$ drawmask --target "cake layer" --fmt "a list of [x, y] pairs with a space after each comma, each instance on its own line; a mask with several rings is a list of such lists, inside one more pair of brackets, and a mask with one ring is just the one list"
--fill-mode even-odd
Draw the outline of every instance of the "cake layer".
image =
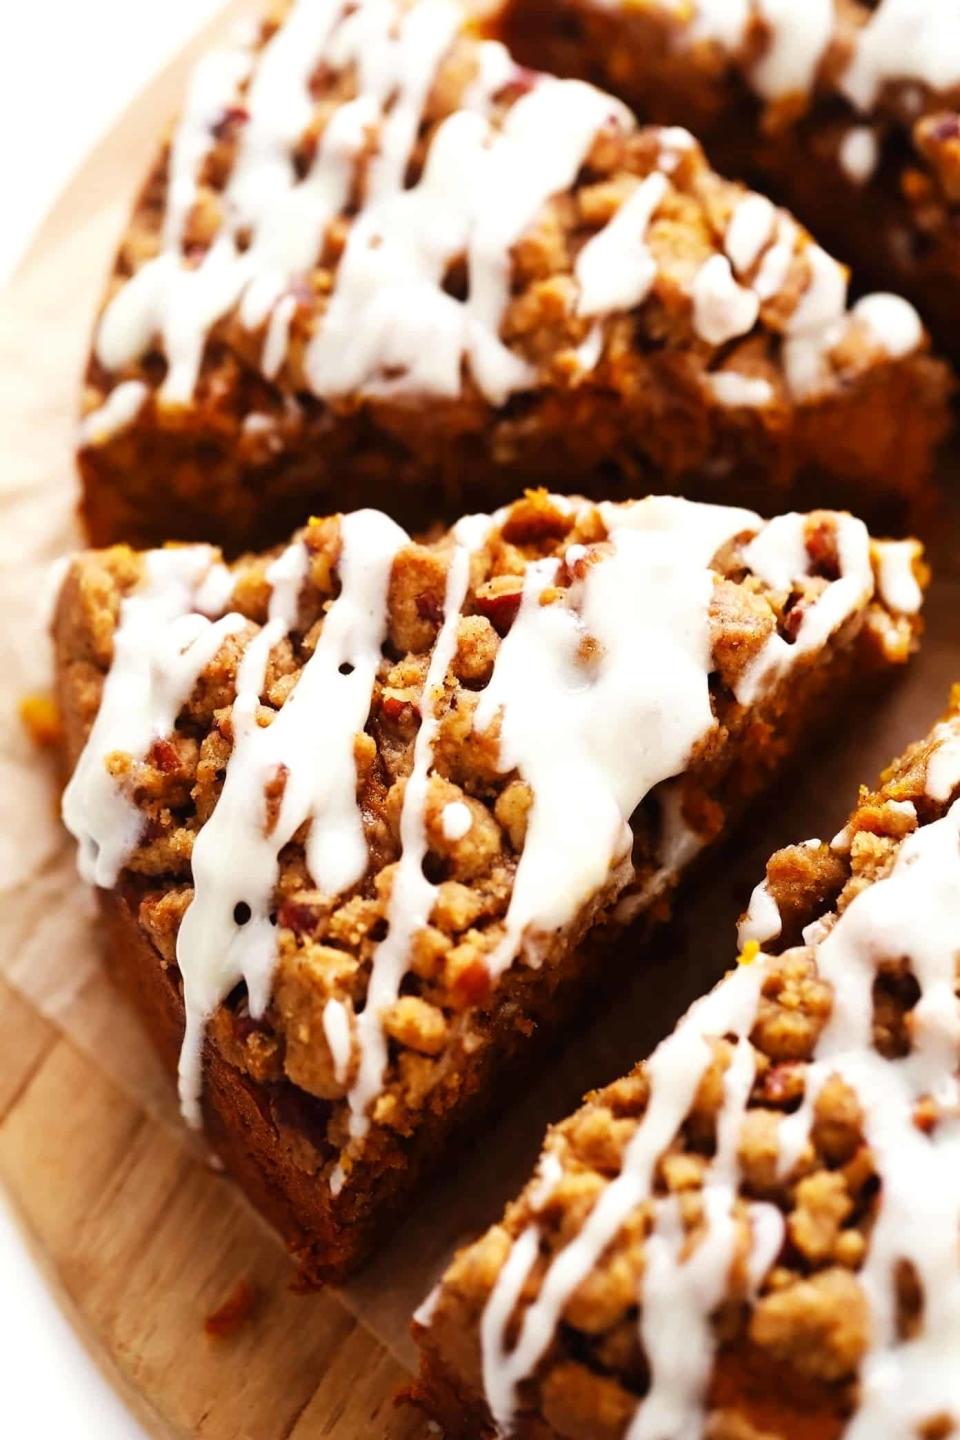
[[938, 0], [777, 0], [696, 0], [680, 5], [664, 0], [508, 0], [493, 7], [518, 56], [563, 75], [593, 79], [624, 98], [641, 118], [691, 127], [718, 168], [758, 185], [792, 208], [840, 258], [853, 264], [859, 283], [895, 290], [915, 302], [942, 348], [956, 358], [960, 331], [960, 27], [955, 8]]
[[60, 596], [55, 633], [70, 778], [63, 817], [78, 841], [81, 873], [102, 892], [110, 966], [134, 992], [166, 1054], [178, 1054], [184, 1115], [202, 1123], [263, 1208], [276, 1219], [311, 1278], [335, 1278], [359, 1260], [407, 1191], [540, 1035], [547, 1036], [590, 986], [615, 983], [607, 952], [623, 926], [664, 917], [679, 874], [737, 815], [826, 708], [834, 716], [872, 672], [904, 662], [914, 645], [924, 572], [916, 542], [876, 543], [852, 516], [821, 512], [762, 521], [752, 512], [663, 498], [600, 506], [534, 492], [512, 506], [417, 543], [379, 511], [314, 520], [283, 549], [227, 566], [209, 546], [91, 552], [74, 560]]
[[449, 1440], [506, 1434], [548, 1440], [891, 1440], [954, 1435], [960, 1427], [960, 1252], [958, 937], [960, 933], [960, 689], [946, 718], [887, 771], [877, 792], [863, 792], [847, 826], [829, 844], [810, 840], [776, 853], [743, 921], [738, 965], [628, 1077], [589, 1096], [581, 1111], [549, 1132], [536, 1175], [499, 1224], [457, 1257], [415, 1324], [424, 1357], [417, 1398], [444, 1423]]
[[846, 306], [847, 274], [784, 212], [711, 172], [695, 139], [677, 128], [640, 128], [620, 102], [580, 81], [560, 80], [518, 66], [499, 42], [478, 40], [457, 0], [288, 0], [275, 6], [250, 43], [206, 59], [194, 76], [183, 113], [145, 186], [116, 261], [87, 376], [79, 452], [86, 522], [94, 543], [204, 538], [235, 550], [280, 539], [308, 513], [337, 510], [349, 483], [351, 503], [382, 507], [410, 526], [504, 503], [530, 483], [617, 498], [663, 488], [763, 509], [845, 503], [864, 513], [917, 493], [945, 424], [946, 371], [932, 358], [913, 307], [889, 295]]

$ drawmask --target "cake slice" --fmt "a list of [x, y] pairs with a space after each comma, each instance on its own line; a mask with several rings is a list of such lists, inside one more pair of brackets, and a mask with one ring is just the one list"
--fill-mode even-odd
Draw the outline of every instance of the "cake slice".
[[846, 828], [829, 843], [807, 842], [775, 854], [747, 915], [737, 968], [692, 1009], [646, 1064], [588, 1099], [580, 1111], [549, 1132], [536, 1175], [499, 1224], [457, 1257], [415, 1324], [424, 1359], [417, 1397], [443, 1423], [449, 1440], [501, 1435], [575, 1440], [898, 1440], [952, 1436], [960, 1430], [960, 1129], [958, 962], [960, 954], [960, 688], [946, 718], [887, 771], [877, 792], [863, 792]]
[[697, 133], [713, 162], [728, 173], [750, 179], [791, 207], [838, 256], [854, 265], [859, 282], [901, 292], [919, 307], [939, 344], [956, 359], [960, 329], [960, 34], [955, 8], [938, 0], [776, 0], [691, 0], [681, 5], [669, 0], [494, 0], [498, 29], [508, 37], [519, 59], [608, 86], [644, 119], [688, 126]]
[[681, 870], [722, 833], [826, 708], [834, 715], [871, 672], [904, 662], [915, 643], [923, 573], [916, 542], [876, 543], [852, 516], [822, 512], [763, 521], [751, 512], [666, 498], [600, 505], [534, 493], [494, 516], [472, 516], [430, 541], [414, 542], [387, 516], [370, 510], [311, 522], [284, 549], [227, 566], [209, 546], [91, 552], [74, 560], [60, 597], [55, 628], [70, 780], [62, 804], [84, 877], [100, 889], [108, 963], [132, 992], [179, 1077], [182, 1107], [281, 1230], [311, 1279], [335, 1279], [360, 1260], [416, 1179], [523, 1056], [601, 979], [614, 983], [608, 952], [623, 925], [664, 917]]
[[93, 542], [211, 539], [231, 550], [278, 541], [307, 515], [339, 509], [348, 476], [351, 504], [382, 507], [409, 527], [504, 503], [532, 483], [614, 499], [660, 488], [771, 511], [842, 503], [864, 514], [918, 492], [946, 422], [946, 371], [934, 360], [913, 307], [889, 296], [846, 308], [847, 274], [788, 215], [713, 173], [693, 137], [675, 128], [640, 128], [620, 102], [587, 85], [522, 69], [499, 43], [477, 39], [456, 0], [280, 0], [248, 46], [207, 58], [193, 79], [182, 115], [146, 184], [117, 258], [87, 374], [79, 452], [85, 520]]

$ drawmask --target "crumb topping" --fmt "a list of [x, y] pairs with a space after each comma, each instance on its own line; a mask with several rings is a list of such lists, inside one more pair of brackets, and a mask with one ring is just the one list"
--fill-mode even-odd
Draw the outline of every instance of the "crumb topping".
[[750, 940], [737, 967], [630, 1076], [590, 1096], [582, 1109], [550, 1132], [537, 1176], [499, 1225], [457, 1257], [432, 1305], [438, 1340], [455, 1333], [447, 1361], [483, 1390], [498, 1425], [528, 1408], [564, 1416], [569, 1436], [661, 1434], [657, 1424], [731, 1439], [780, 1429], [791, 1412], [823, 1416], [830, 1433], [875, 1437], [951, 1432], [960, 1419], [960, 1392], [952, 1353], [960, 1296], [956, 1243], [960, 1198], [955, 1169], [960, 982], [955, 935], [960, 903], [960, 695], [943, 723], [891, 767], [877, 792], [864, 791], [847, 827], [832, 843], [790, 847], [774, 856], [767, 868], [768, 897], [783, 913], [781, 940], [765, 952]]
[[65, 821], [80, 841], [81, 870], [95, 884], [124, 889], [165, 963], [180, 967], [189, 1020], [180, 1081], [187, 1111], [196, 1119], [204, 1027], [232, 1062], [262, 1082], [284, 1079], [329, 1105], [325, 1123], [334, 1187], [342, 1185], [371, 1125], [410, 1135], [425, 1107], [444, 1104], [462, 1057], [483, 1046], [500, 976], [518, 958], [548, 969], [592, 927], [650, 907], [739, 801], [736, 755], [749, 742], [760, 776], [782, 744], [763, 707], [834, 643], [897, 662], [911, 652], [916, 618], [889, 610], [879, 587], [884, 549], [852, 518], [823, 512], [767, 526], [751, 513], [664, 499], [600, 506], [533, 493], [505, 511], [416, 543], [376, 511], [314, 521], [283, 551], [225, 566], [208, 547], [176, 547], [139, 556], [121, 547], [82, 558], [70, 574], [74, 704], [88, 740], [64, 799]]
[[705, 396], [714, 404], [764, 409], [810, 395], [878, 358], [914, 351], [924, 338], [915, 314], [903, 301], [861, 313], [846, 310], [846, 273], [785, 214], [712, 174], [692, 137], [676, 128], [639, 129], [620, 103], [582, 81], [558, 80], [518, 66], [500, 43], [471, 35], [454, 0], [312, 4], [288, 0], [261, 26], [253, 48], [209, 56], [198, 69], [164, 163], [150, 183], [126, 241], [95, 345], [103, 386], [83, 424], [82, 444], [100, 446], [137, 419], [155, 388], [161, 411], [187, 406], [210, 380], [204, 357], [223, 345], [264, 381], [263, 407], [249, 414], [251, 440], [286, 422], [270, 395], [272, 382], [337, 403], [347, 396], [466, 395], [498, 404], [543, 382], [569, 387], [589, 375], [628, 388], [637, 325], [648, 343], [684, 348], [700, 359]]

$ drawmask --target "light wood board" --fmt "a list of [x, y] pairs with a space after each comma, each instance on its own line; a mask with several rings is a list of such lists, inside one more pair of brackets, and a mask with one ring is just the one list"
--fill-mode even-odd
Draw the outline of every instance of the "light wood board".
[[[76, 1022], [91, 996], [82, 976], [52, 1021], [23, 996], [40, 992], [30, 966], [68, 969], [77, 953], [93, 955], [92, 927], [52, 814], [53, 778], [37, 760], [28, 765], [11, 725], [18, 687], [44, 684], [48, 658], [25, 622], [37, 599], [20, 585], [2, 588], [5, 624], [0, 631], [0, 931], [0, 975], [20, 969], [16, 990], [0, 977], [0, 1171], [39, 1259], [93, 1353], [152, 1433], [162, 1437], [207, 1437], [211, 1440], [410, 1440], [428, 1433], [422, 1418], [392, 1403], [406, 1372], [333, 1294], [298, 1296], [283, 1251], [224, 1178], [211, 1171], [162, 1118], [134, 1022], [90, 1014]], [[937, 716], [951, 679], [960, 678], [960, 530], [955, 505], [932, 528], [938, 578], [928, 605], [928, 642], [906, 681], [852, 726], [841, 725], [752, 826], [739, 848], [681, 908], [678, 922], [612, 1009], [575, 1041], [498, 1127], [495, 1148], [477, 1141], [476, 1156], [431, 1189], [429, 1206], [356, 1284], [354, 1298], [394, 1342], [453, 1235], [493, 1218], [492, 1182], [499, 1195], [512, 1193], [536, 1150], [543, 1123], [568, 1111], [584, 1087], [611, 1080], [650, 1047], [676, 1015], [730, 961], [733, 919], [772, 848], [803, 835], [834, 833], [855, 794], [856, 786]], [[76, 539], [71, 455], [79, 378], [102, 282], [130, 202], [164, 121], [174, 112], [186, 69], [209, 32], [143, 94], [93, 154], [49, 216], [0, 308], [0, 580], [16, 566], [23, 543], [53, 557]], [[210, 1340], [202, 1324], [242, 1279], [254, 1284], [260, 1302], [250, 1322], [230, 1339]], [[16, 769], [23, 799], [4, 810], [6, 778]], [[948, 490], [958, 492], [956, 459], [947, 462]]]
[[[150, 1432], [162, 1437], [207, 1437], [211, 1440], [408, 1440], [427, 1431], [423, 1418], [392, 1403], [406, 1373], [332, 1295], [296, 1295], [286, 1255], [228, 1182], [208, 1167], [36, 1009], [0, 979], [0, 1174], [38, 1259], [98, 1361]], [[115, 244], [162, 127], [175, 110], [185, 73], [213, 31], [225, 31], [221, 18], [141, 95], [96, 149], [50, 213], [0, 304], [0, 453], [4, 476], [0, 563], [16, 564], [13, 542], [21, 499], [54, 480], [63, 498], [51, 515], [51, 554], [62, 546], [73, 504], [72, 448], [80, 378], [94, 313]], [[209, 1339], [203, 1319], [224, 1302], [241, 1279], [251, 1282], [259, 1299], [251, 1320], [231, 1338]], [[14, 744], [9, 728], [16, 701], [2, 676], [5, 763]], [[42, 684], [45, 658], [30, 656], [25, 667]], [[3, 903], [18, 904], [16, 890], [5, 887]], [[40, 781], [53, 804], [52, 775]], [[227, 17], [251, 9], [235, 3]], [[13, 853], [18, 837], [3, 838]]]

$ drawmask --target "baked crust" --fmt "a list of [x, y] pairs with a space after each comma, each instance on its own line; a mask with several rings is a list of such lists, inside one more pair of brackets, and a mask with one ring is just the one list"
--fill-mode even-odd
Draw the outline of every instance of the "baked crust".
[[[744, 943], [740, 968], [761, 967], [759, 999], [747, 1032], [756, 1070], [735, 1144], [738, 1168], [733, 1214], [739, 1231], [719, 1297], [707, 1305], [714, 1349], [703, 1383], [702, 1434], [715, 1440], [836, 1440], [864, 1400], [862, 1364], [870, 1349], [872, 1326], [864, 1268], [877, 1235], [878, 1214], [892, 1157], [875, 1152], [865, 1102], [852, 1083], [826, 1066], [813, 1082], [818, 1043], [832, 1020], [836, 993], [822, 972], [819, 950], [858, 898], [892, 875], [903, 844], [945, 817], [960, 786], [960, 687], [936, 729], [888, 768], [877, 791], [863, 791], [846, 827], [833, 841], [790, 846], [771, 857], [763, 890], [779, 909], [780, 929], [758, 958], [756, 940]], [[523, 1440], [622, 1440], [657, 1370], [644, 1349], [644, 1279], [653, 1263], [651, 1240], [657, 1206], [677, 1201], [685, 1234], [672, 1301], [682, 1308], [682, 1270], [710, 1234], [702, 1198], [726, 1098], [735, 1037], [705, 1031], [712, 1053], [681, 1128], [659, 1156], [652, 1194], [625, 1215], [613, 1240], [563, 1305], [551, 1339], [518, 1382], [514, 1433]], [[503, 1267], [530, 1225], [538, 1229], [538, 1254], [505, 1325], [514, 1346], [526, 1311], [538, 1302], [551, 1261], [569, 1247], [626, 1168], [625, 1153], [639, 1130], [657, 1084], [653, 1061], [641, 1063], [626, 1078], [588, 1096], [581, 1110], [550, 1131], [535, 1179], [484, 1237], [459, 1253], [414, 1326], [423, 1365], [411, 1397], [439, 1419], [451, 1440], [497, 1435], [484, 1394], [482, 1325]], [[877, 961], [870, 1035], [876, 1054], [895, 1065], [918, 1043], [913, 1013], [921, 991], [912, 969], [916, 956]], [[924, 1308], [935, 1305], [906, 1250], [891, 1273], [895, 1334], [902, 1343], [924, 1336]], [[761, 1280], [747, 1278], [761, 1232], [748, 1207], [775, 1206], [783, 1218], [782, 1240], [768, 1248]], [[951, 1123], [950, 1103], [925, 1094], [913, 1112], [913, 1125], [926, 1136]], [[808, 1081], [818, 1087], [803, 1145], [788, 1141], [791, 1164], [782, 1162], [783, 1125], [795, 1124]], [[885, 1372], [890, 1406], [902, 1403], [905, 1358], [895, 1350]], [[920, 1418], [914, 1433], [949, 1434], [954, 1421], [947, 1407]], [[938, 1016], [946, 1034], [950, 1021], [942, 1005]], [[886, 910], [886, 935], [897, 920]], [[688, 1345], [700, 1344], [692, 1325]]]
[[[775, 98], [761, 96], [752, 72], [771, 50], [771, 30], [759, 6], [744, 9], [745, 24], [732, 45], [700, 25], [700, 5], [606, 3], [602, 0], [507, 0], [489, 7], [498, 13], [495, 25], [521, 58], [558, 74], [583, 77], [620, 95], [643, 120], [685, 125], [695, 131], [719, 170], [745, 179], [791, 208], [837, 256], [853, 265], [857, 285], [892, 290], [911, 299], [929, 324], [937, 344], [955, 360], [960, 329], [960, 244], [957, 225], [958, 169], [960, 162], [960, 88], [910, 74], [911, 61], [902, 42], [897, 50], [905, 72], [886, 81], [870, 102], [856, 106], [843, 92], [842, 79], [858, 34], [878, 7], [859, 0], [847, 0], [833, 9], [832, 34], [807, 86]], [[922, 26], [949, 25], [949, 17], [932, 9], [914, 16], [914, 37]], [[783, 13], [784, 23], [802, 20], [802, 3]], [[949, 52], [951, 41], [945, 28], [942, 47]]]
[[[272, 999], [258, 1015], [240, 983], [209, 1019], [204, 1050], [206, 1120], [215, 1144], [260, 1207], [275, 1220], [311, 1279], [333, 1279], [358, 1263], [418, 1177], [533, 1047], [533, 1036], [550, 1037], [599, 982], [614, 983], [605, 957], [628, 920], [642, 928], [666, 917], [671, 891], [695, 851], [725, 834], [742, 809], [809, 733], [820, 710], [835, 711], [847, 684], [860, 693], [871, 675], [907, 660], [919, 623], [866, 592], [829, 637], [793, 662], [749, 702], [738, 703], [732, 692], [777, 632], [795, 635], [838, 578], [838, 524], [855, 524], [820, 512], [803, 525], [810, 572], [787, 589], [774, 589], [747, 569], [742, 538], [724, 546], [714, 561], [710, 615], [713, 720], [680, 778], [649, 792], [631, 817], [633, 855], [585, 893], [569, 923], [537, 941], [537, 964], [513, 963], [496, 979], [491, 967], [503, 944], [515, 873], [524, 853], [530, 790], [520, 773], [499, 768], [496, 733], [473, 730], [470, 718], [517, 614], [523, 571], [551, 556], [565, 556], [548, 600], [562, 605], [610, 550], [607, 526], [619, 512], [534, 493], [499, 517], [474, 555], [448, 674], [437, 694], [433, 770], [424, 792], [425, 868], [434, 877], [429, 926], [413, 933], [406, 977], [382, 1017], [389, 1048], [368, 1131], [351, 1137], [349, 1100], [359, 1060], [351, 1030], [357, 1024], [401, 869], [403, 808], [414, 765], [424, 678], [440, 629], [452, 536], [409, 544], [396, 553], [387, 594], [387, 649], [375, 678], [366, 729], [354, 739], [359, 804], [369, 854], [363, 875], [334, 899], [319, 894], [308, 872], [303, 828], [279, 852], [276, 885], [264, 901], [277, 921]], [[194, 896], [190, 872], [195, 843], [216, 810], [230, 763], [238, 671], [266, 620], [276, 554], [237, 561], [217, 602], [241, 616], [196, 678], [169, 736], [156, 737], [142, 756], [111, 751], [101, 759], [138, 820], [113, 889], [103, 894], [110, 966], [132, 993], [168, 1061], [182, 1038], [184, 1008], [176, 957], [180, 928]], [[67, 768], [75, 767], [98, 711], [125, 597], [137, 592], [151, 559], [119, 547], [75, 559], [61, 593], [54, 627]], [[309, 562], [294, 629], [270, 651], [259, 707], [261, 725], [273, 724], [306, 672], [338, 589], [344, 521], [314, 520], [284, 555], [301, 547]], [[339, 1056], [325, 1014], [332, 1000], [342, 1012], [348, 1056]], [[668, 812], [692, 843], [669, 860]], [[906, 542], [898, 552], [920, 577], [919, 548]], [[442, 817], [451, 809], [470, 827], [448, 832]], [[276, 818], [267, 784], [267, 825]]]
[[[243, 88], [238, 100], [189, 137], [207, 143], [178, 250], [164, 240], [171, 150], [164, 148], [146, 182], [117, 259], [86, 380], [79, 454], [85, 522], [94, 544], [213, 538], [230, 552], [280, 539], [310, 511], [325, 513], [340, 506], [347, 475], [351, 502], [387, 509], [411, 529], [506, 502], [532, 483], [616, 499], [665, 489], [763, 510], [843, 504], [870, 516], [921, 493], [946, 419], [947, 376], [919, 334], [890, 351], [870, 326], [841, 309], [815, 370], [798, 388], [786, 357], [790, 319], [815, 282], [810, 236], [791, 229], [790, 260], [753, 322], [732, 335], [698, 325], [691, 293], [707, 259], [722, 259], [728, 220], [748, 192], [711, 171], [698, 145], [674, 131], [640, 129], [610, 101], [612, 123], [599, 130], [572, 186], [548, 199], [504, 255], [510, 288], [498, 329], [514, 362], [530, 366], [528, 378], [508, 395], [490, 398], [464, 357], [459, 394], [414, 387], [392, 393], [374, 365], [365, 381], [342, 392], [311, 380], [310, 354], [341, 278], [356, 205], [335, 217], [318, 238], [316, 260], [291, 276], [278, 304], [289, 306], [289, 343], [278, 370], [265, 363], [265, 321], [249, 328], [229, 305], [199, 338], [203, 355], [192, 387], [167, 394], [172, 365], [149, 316], [109, 346], [103, 338], [154, 262], [173, 257], [192, 284], [222, 232], [225, 197], [246, 124]], [[667, 187], [649, 229], [647, 250], [657, 269], [643, 303], [611, 305], [596, 318], [579, 313], [577, 262], [588, 240], [603, 231], [643, 179], [661, 174]], [[485, 50], [469, 30], [457, 36], [439, 63], [408, 166], [408, 182], [417, 179], [441, 123], [465, 103]], [[322, 60], [311, 85], [312, 118], [291, 149], [291, 163], [306, 168], [330, 119], [356, 91], [356, 75]], [[515, 67], [488, 102], [492, 134], [543, 84], [543, 77]], [[461, 255], [448, 262], [443, 302], [452, 304], [465, 285]], [[261, 31], [256, 60], [290, 7], [280, 3]], [[642, 244], [626, 262], [630, 289], [645, 262]], [[541, 166], [527, 163], [531, 187]], [[398, 19], [411, 9], [397, 0]]]

